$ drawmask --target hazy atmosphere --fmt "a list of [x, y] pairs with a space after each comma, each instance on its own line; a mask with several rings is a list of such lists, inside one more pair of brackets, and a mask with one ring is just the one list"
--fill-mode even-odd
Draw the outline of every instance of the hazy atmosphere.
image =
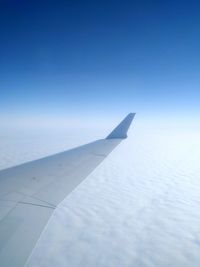
[[129, 137], [112, 152], [109, 156], [60, 206], [47, 226], [30, 259], [28, 266], [35, 267], [59, 266], [64, 267], [92, 266], [103, 267], [166, 267], [170, 266], [183, 267], [198, 267], [200, 260], [200, 179], [199, 159], [200, 155], [200, 74], [200, 4], [196, 1], [37, 1], [8, 1], [0, 2], [0, 170], [28, 161], [49, 155], [105, 137], [129, 112], [136, 112], [136, 116], [129, 131]]

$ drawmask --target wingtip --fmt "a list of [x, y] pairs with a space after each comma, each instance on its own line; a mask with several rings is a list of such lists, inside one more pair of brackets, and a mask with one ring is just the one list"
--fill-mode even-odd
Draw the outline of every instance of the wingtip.
[[126, 117], [130, 116], [130, 117], [134, 118], [136, 114], [137, 113], [130, 112], [132, 113], [129, 113]]
[[129, 113], [115, 129], [105, 138], [108, 139], [123, 139], [127, 138], [127, 132], [132, 122], [133, 118], [134, 118], [136, 113]]

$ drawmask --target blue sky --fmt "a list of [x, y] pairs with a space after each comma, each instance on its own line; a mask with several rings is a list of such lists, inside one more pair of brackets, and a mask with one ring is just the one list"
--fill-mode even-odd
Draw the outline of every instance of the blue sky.
[[100, 116], [118, 114], [125, 114], [130, 111], [146, 114], [165, 114], [190, 117], [200, 113], [199, 103], [200, 93], [200, 48], [200, 28], [199, 3], [192, 1], [68, 1], [11, 1], [1, 1], [0, 10], [0, 112], [4, 117], [15, 116], [21, 117], [32, 116], [58, 116], [65, 114], [76, 116], [85, 115]]

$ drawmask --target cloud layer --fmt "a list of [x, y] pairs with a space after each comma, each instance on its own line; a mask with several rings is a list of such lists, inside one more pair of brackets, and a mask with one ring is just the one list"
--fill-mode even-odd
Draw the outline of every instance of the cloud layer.
[[[200, 151], [199, 134], [190, 132], [156, 131], [149, 128], [145, 130], [141, 125], [130, 131], [129, 138], [124, 142], [67, 198], [55, 212], [32, 255], [28, 266], [34, 267], [38, 266], [47, 267], [55, 266], [64, 267], [68, 266], [73, 267], [85, 266], [106, 267], [114, 267], [118, 266], [129, 267], [135, 266], [140, 267], [199, 266], [200, 258], [199, 250], [200, 244], [200, 226], [199, 201], [200, 183], [199, 179], [200, 173], [199, 163]], [[59, 151], [85, 141], [90, 137], [79, 137], [75, 134], [73, 139], [59, 138], [63, 134], [59, 133], [52, 143], [52, 136], [39, 135], [28, 135], [23, 139], [14, 135], [11, 142], [5, 138], [1, 143], [0, 163], [2, 168]]]

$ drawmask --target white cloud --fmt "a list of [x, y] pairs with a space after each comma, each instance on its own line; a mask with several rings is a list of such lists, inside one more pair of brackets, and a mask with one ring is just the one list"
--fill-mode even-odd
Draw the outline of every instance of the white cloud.
[[[118, 266], [127, 267], [166, 267], [171, 266], [184, 267], [189, 266], [198, 267], [200, 260], [200, 215], [199, 211], [200, 177], [199, 161], [200, 155], [200, 137], [198, 133], [171, 131], [166, 132], [161, 129], [157, 132], [151, 128], [146, 128], [139, 124], [133, 128], [128, 139], [117, 148], [62, 204], [60, 208], [56, 211], [33, 254], [29, 266], [34, 267], [68, 266], [73, 267], [87, 266], [104, 267], [114, 267]], [[61, 136], [62, 132], [51, 142], [51, 136], [43, 138], [30, 136], [23, 140], [19, 138], [11, 142], [5, 138], [0, 145], [1, 150], [0, 163], [2, 167], [18, 163], [48, 154], [53, 153], [88, 140], [92, 135], [81, 137], [76, 134], [71, 140]]]

